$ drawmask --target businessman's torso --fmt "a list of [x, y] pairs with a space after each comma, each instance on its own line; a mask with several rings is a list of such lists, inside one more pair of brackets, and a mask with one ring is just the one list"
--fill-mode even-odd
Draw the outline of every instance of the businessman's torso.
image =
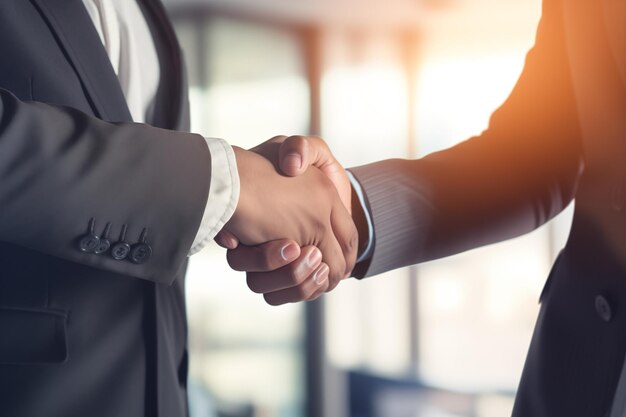
[[[183, 416], [186, 409], [185, 389], [187, 368], [184, 286], [182, 273], [171, 287], [87, 267], [0, 242], [0, 417], [151, 415]], [[0, 87], [27, 101], [31, 100], [71, 107], [108, 121], [122, 122], [131, 120], [125, 99], [106, 53], [81, 0], [5, 0], [0, 3]], [[159, 51], [162, 77], [153, 124], [161, 127], [188, 130], [182, 63], [173, 32], [161, 7], [156, 1], [145, 1], [143, 7]], [[25, 170], [24, 186], [28, 186], [29, 155], [24, 155], [24, 165], [9, 168]], [[146, 201], [147, 208], [159, 201]], [[60, 195], [48, 195], [51, 199], [64, 197]]]
[[580, 136], [582, 152], [581, 174], [575, 197], [575, 212], [572, 229], [566, 247], [554, 265], [541, 297], [542, 305], [519, 390], [514, 413], [515, 417], [589, 416], [610, 417], [622, 412], [620, 402], [626, 392], [618, 392], [617, 388], [626, 352], [626, 3], [615, 0], [544, 0], [544, 16], [557, 10], [563, 26], [563, 36], [569, 71], [564, 77], [570, 77], [578, 119], [565, 121], [579, 124]]
[[596, 224], [608, 241], [607, 245], [626, 267], [626, 178], [626, 3], [616, 0], [594, 1], [562, 1], [564, 28], [573, 88], [575, 94], [584, 155], [584, 168], [576, 198], [577, 216], [584, 217]]

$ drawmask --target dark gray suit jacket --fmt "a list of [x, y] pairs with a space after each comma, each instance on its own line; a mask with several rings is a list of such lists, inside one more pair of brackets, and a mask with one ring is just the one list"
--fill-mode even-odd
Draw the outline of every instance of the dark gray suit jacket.
[[[180, 50], [164, 10], [158, 0], [144, 0], [142, 4], [157, 45], [162, 73], [153, 126], [133, 124], [120, 87], [105, 51], [81, 0], [4, 0], [0, 2], [0, 220], [0, 417], [184, 416], [186, 412], [187, 359], [183, 277], [188, 252], [198, 230], [208, 196], [211, 170], [209, 151], [203, 137], [174, 131], [188, 129], [186, 88]], [[152, 257], [113, 259], [111, 248], [100, 255], [79, 249], [91, 218], [96, 220], [94, 234], [101, 236], [107, 223], [111, 225], [109, 240], [116, 243], [125, 224], [127, 244], [137, 244], [144, 229], [149, 230], [145, 242], [152, 250]]]
[[514, 413], [515, 417], [605, 417], [611, 409], [626, 351], [626, 29], [626, 3], [612, 0], [544, 0], [542, 17], [534, 47], [528, 55], [524, 71], [508, 100], [493, 116], [486, 132], [454, 147], [416, 161], [393, 160], [352, 169], [365, 191], [375, 228], [375, 250], [369, 263], [358, 266], [359, 276], [373, 275], [398, 267], [439, 258], [523, 234], [545, 223], [576, 198], [575, 216], [568, 244], [554, 266], [541, 297], [542, 306], [520, 385]]

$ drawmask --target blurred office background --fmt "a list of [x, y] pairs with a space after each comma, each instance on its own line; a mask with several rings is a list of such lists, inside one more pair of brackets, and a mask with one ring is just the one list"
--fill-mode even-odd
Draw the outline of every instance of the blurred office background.
[[[569, 211], [538, 231], [518, 239], [417, 267], [398, 270], [365, 281], [347, 280], [319, 302], [273, 308], [247, 289], [244, 274], [229, 271], [222, 250], [214, 246], [192, 259], [187, 291], [191, 350], [190, 398], [193, 417], [500, 417], [509, 415], [538, 308], [537, 300], [550, 265], [564, 241], [571, 216]], [[193, 131], [222, 138], [246, 148], [278, 134], [314, 133], [323, 135], [344, 165], [351, 166], [385, 158], [412, 158], [440, 149], [481, 132], [487, 126], [489, 114], [504, 101], [522, 69], [525, 53], [532, 44], [541, 9], [540, 0], [168, 0], [167, 4], [185, 52], [190, 78]]]

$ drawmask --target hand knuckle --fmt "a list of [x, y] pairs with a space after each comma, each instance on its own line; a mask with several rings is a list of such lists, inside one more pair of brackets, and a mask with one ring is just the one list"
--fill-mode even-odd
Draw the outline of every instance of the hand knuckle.
[[337, 267], [335, 270], [331, 271], [332, 273], [333, 274], [329, 274], [329, 278], [333, 280], [339, 281], [344, 278], [342, 277], [345, 275], [345, 271], [347, 266], [347, 262], [344, 258], [340, 258], [337, 263]]
[[295, 291], [295, 295], [298, 300], [306, 300], [309, 296], [310, 295], [308, 290], [305, 285], [301, 285], [297, 287], [296, 287], [294, 293]]
[[359, 237], [356, 228], [354, 228], [351, 233], [350, 241], [349, 245], [350, 245], [349, 249], [352, 251], [356, 251], [358, 248]]
[[328, 292], [332, 290], [337, 287], [337, 286], [341, 280], [342, 277], [334, 274], [333, 275], [329, 275], [328, 284], [328, 288], [327, 286], [326, 292]]
[[259, 294], [263, 292], [261, 286], [255, 276], [251, 276], [249, 275], [246, 280], [247, 284], [247, 285], [252, 292], [257, 293]]
[[314, 292], [309, 299], [310, 301], [317, 299], [323, 295], [326, 291], [328, 286], [328, 282], [325, 282], [322, 286], [315, 291]]
[[232, 269], [236, 271], [241, 271], [240, 265], [238, 263], [236, 255], [234, 251], [227, 251], [227, 256], [226, 254], [227, 262]]
[[327, 222], [319, 218], [314, 220], [312, 225], [311, 227], [314, 232], [314, 235], [319, 237], [320, 238], [316, 240], [316, 242], [320, 242], [321, 241], [323, 237], [327, 236], [329, 232], [330, 226]]
[[288, 283], [292, 285], [292, 286], [296, 286], [302, 284], [306, 279], [308, 275], [305, 273], [308, 271], [303, 271], [295, 265], [290, 264], [286, 270], [285, 269], [285, 274], [287, 278]]
[[278, 306], [282, 304], [276, 297], [271, 294], [264, 294], [264, 296], [263, 296], [266, 303], [272, 306]]
[[344, 239], [342, 239], [340, 243], [342, 247], [343, 252], [348, 255], [352, 255], [352, 253], [356, 251], [358, 244], [358, 235], [355, 231], [351, 231], [349, 235]]
[[319, 298], [322, 294], [321, 292], [315, 292], [309, 297], [307, 301], [313, 301]]

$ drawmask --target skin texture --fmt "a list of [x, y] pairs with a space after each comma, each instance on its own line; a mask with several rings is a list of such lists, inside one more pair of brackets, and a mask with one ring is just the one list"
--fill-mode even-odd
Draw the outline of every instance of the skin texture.
[[[279, 162], [280, 143], [284, 138], [279, 136], [249, 151], [235, 148], [241, 186], [240, 199], [235, 213], [216, 241], [229, 248], [235, 242], [242, 244], [243, 251], [231, 251], [228, 255], [229, 262], [234, 269], [248, 271], [248, 285], [253, 291], [264, 294], [266, 301], [273, 305], [317, 298], [321, 294], [334, 288], [354, 267], [358, 242], [358, 236], [354, 223], [335, 186], [326, 173], [317, 168], [312, 168], [295, 178], [279, 175], [276, 168]], [[278, 240], [288, 235], [292, 240]], [[325, 169], [332, 170], [337, 168], [329, 165]], [[261, 247], [254, 246], [269, 241]]]
[[[310, 301], [335, 288], [341, 279], [350, 276], [356, 256], [356, 245], [349, 251], [344, 251], [346, 263], [345, 273], [340, 278], [324, 282], [327, 269], [325, 262], [318, 261], [321, 252], [315, 245], [306, 245], [301, 248], [297, 241], [289, 239], [280, 239], [255, 246], [243, 245], [229, 228], [225, 228], [216, 238], [217, 243], [228, 249], [227, 258], [230, 266], [235, 270], [247, 272], [247, 283], [251, 290], [264, 296], [268, 304], [277, 305], [291, 302]], [[311, 166], [323, 173], [335, 189], [344, 207], [349, 211], [354, 207], [358, 213], [352, 213], [359, 232], [356, 239], [363, 240], [367, 235], [362, 211], [358, 206], [351, 204], [354, 198], [349, 180], [344, 169], [336, 160], [323, 140], [317, 137], [297, 136], [288, 137], [278, 136], [252, 150], [270, 158], [277, 153], [270, 150], [272, 146], [278, 145], [278, 159], [275, 163], [283, 174], [294, 177], [304, 175]], [[362, 241], [357, 246], [361, 247]]]

